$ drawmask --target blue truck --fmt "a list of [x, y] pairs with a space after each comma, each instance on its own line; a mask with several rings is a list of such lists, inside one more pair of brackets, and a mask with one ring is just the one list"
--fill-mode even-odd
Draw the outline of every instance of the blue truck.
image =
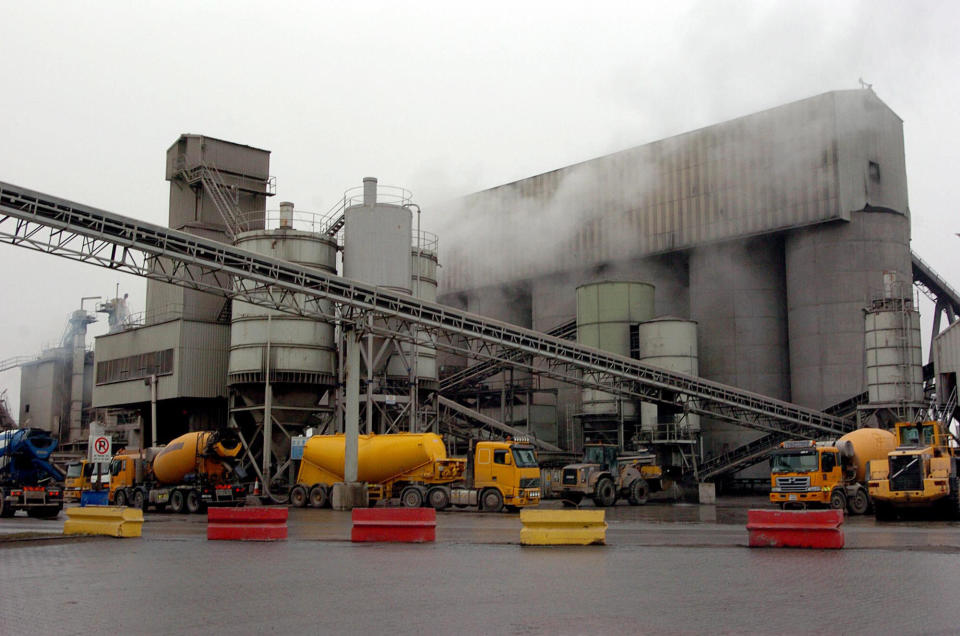
[[58, 443], [46, 430], [32, 428], [24, 428], [0, 432], [0, 517], [11, 517], [19, 510], [24, 510], [29, 517], [44, 518], [55, 518], [63, 508], [63, 487], [64, 473], [49, 460]]

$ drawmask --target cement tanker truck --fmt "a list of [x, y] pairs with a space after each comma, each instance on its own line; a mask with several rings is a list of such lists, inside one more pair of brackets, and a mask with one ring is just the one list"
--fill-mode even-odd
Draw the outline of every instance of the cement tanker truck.
[[835, 442], [817, 442], [810, 440], [784, 441], [771, 457], [771, 486], [770, 501], [784, 507], [828, 507], [836, 509], [846, 509], [852, 514], [865, 514], [872, 504], [867, 487], [867, 468], [869, 462], [886, 459], [889, 452], [896, 448], [896, 437], [889, 431], [872, 428], [864, 428], [848, 433]]
[[236, 481], [244, 476], [235, 461], [243, 447], [235, 434], [228, 430], [185, 433], [165, 446], [121, 451], [111, 460], [110, 501], [119, 506], [127, 505], [145, 510], [152, 506], [161, 511], [167, 508], [176, 513], [202, 513], [209, 506], [242, 506], [246, 498], [246, 488]]
[[[360, 435], [358, 447], [358, 480], [367, 483], [370, 503], [398, 498], [405, 507], [429, 506], [441, 510], [450, 506], [473, 507], [492, 512], [538, 504], [540, 499], [540, 474], [533, 445], [518, 441], [478, 441], [468, 458], [448, 458], [442, 438], [434, 434], [401, 433], [378, 435]], [[306, 442], [296, 484], [290, 491], [291, 505], [322, 507], [329, 505], [331, 485], [343, 481], [345, 440], [343, 434], [313, 436]]]
[[57, 441], [44, 429], [24, 428], [0, 432], [0, 517], [11, 517], [19, 510], [25, 510], [30, 517], [50, 518], [57, 517], [63, 506], [63, 489], [61, 483], [65, 475], [48, 460], [57, 446]]

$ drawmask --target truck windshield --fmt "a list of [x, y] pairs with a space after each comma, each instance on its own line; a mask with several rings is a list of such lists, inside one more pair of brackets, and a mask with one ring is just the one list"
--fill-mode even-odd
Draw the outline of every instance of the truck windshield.
[[514, 457], [516, 466], [521, 468], [530, 467], [536, 467], [537, 463], [535, 455], [532, 449], [526, 448], [518, 448], [514, 447], [512, 450]]
[[799, 472], [812, 472], [818, 470], [818, 460], [817, 453], [813, 451], [807, 451], [803, 452], [788, 452], [775, 454], [771, 459], [771, 473]]
[[81, 476], [82, 469], [82, 465], [78, 463], [68, 465], [66, 476], [68, 478], [75, 478]]

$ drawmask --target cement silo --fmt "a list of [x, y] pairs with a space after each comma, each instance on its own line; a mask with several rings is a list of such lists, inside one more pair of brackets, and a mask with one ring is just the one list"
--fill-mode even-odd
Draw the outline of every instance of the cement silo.
[[[786, 315], [783, 243], [774, 236], [695, 248], [690, 255], [690, 317], [698, 323], [699, 371], [703, 377], [779, 399], [790, 400], [790, 385]], [[726, 422], [707, 420], [703, 422], [703, 446], [707, 455], [721, 454], [763, 435]]]
[[[432, 233], [421, 231], [415, 235], [411, 255], [411, 267], [412, 271], [411, 288], [413, 297], [436, 303], [438, 282], [438, 237]], [[420, 381], [434, 382], [438, 379], [437, 352], [433, 339], [427, 334], [419, 331], [415, 332], [416, 344], [415, 353], [417, 361], [415, 377]], [[413, 348], [409, 346], [404, 349], [410, 356], [414, 355]]]
[[406, 205], [410, 203], [410, 193], [403, 189], [379, 186], [376, 178], [368, 177], [363, 179], [362, 196], [348, 199], [345, 215], [343, 255], [343, 275], [348, 278], [410, 294], [411, 290], [411, 256], [412, 212]]
[[[232, 391], [231, 417], [239, 424], [264, 426], [269, 442], [265, 454], [265, 469], [270, 463], [270, 452], [279, 459], [287, 456], [290, 447], [281, 430], [292, 432], [319, 421], [314, 417], [328, 407], [319, 406], [324, 394], [336, 385], [337, 372], [332, 303], [321, 302], [321, 309], [331, 320], [317, 320], [281, 312], [259, 305], [235, 300], [232, 305], [231, 338], [228, 382]], [[332, 273], [336, 272], [337, 247], [334, 239], [319, 231], [318, 220], [308, 213], [295, 213], [292, 204], [283, 204], [280, 211], [267, 213], [267, 229], [239, 233], [236, 239], [236, 246], [250, 251]], [[277, 298], [268, 287], [254, 292], [254, 296], [267, 302]], [[305, 304], [305, 298], [296, 298], [296, 304]], [[307, 227], [314, 231], [295, 229], [299, 226]], [[281, 425], [274, 429], [273, 422]]]
[[[637, 325], [637, 359], [645, 364], [692, 376], [699, 376], [697, 322], [673, 317], [660, 317]], [[693, 413], [669, 412], [663, 407], [656, 404], [641, 403], [641, 430], [654, 436], [663, 435], [677, 439], [690, 439], [690, 434], [700, 432], [700, 416]]]
[[864, 311], [880, 293], [884, 271], [896, 272], [901, 280], [912, 280], [909, 219], [902, 214], [882, 211], [851, 212], [850, 221], [793, 231], [786, 240], [788, 322], [790, 337], [791, 394], [794, 402], [814, 408], [827, 408], [865, 391]]
[[[628, 357], [637, 357], [637, 325], [654, 317], [654, 285], [638, 282], [601, 281], [581, 285], [576, 288], [577, 310], [577, 340], [581, 344]], [[588, 431], [611, 438], [614, 431], [618, 436], [610, 441], [619, 441], [622, 447], [626, 429], [636, 427], [637, 415], [636, 406], [632, 401], [622, 400], [612, 394], [587, 387], [582, 392], [580, 417], [584, 423], [584, 436], [589, 436]]]
[[[408, 377], [422, 381], [436, 381], [438, 377], [437, 372], [437, 353], [434, 342], [428, 334], [415, 330], [416, 346], [409, 342], [402, 342], [401, 347], [402, 355], [393, 355], [390, 359], [387, 372], [390, 377]], [[437, 252], [438, 238], [435, 234], [421, 231], [418, 236], [415, 234], [411, 251], [411, 279], [410, 283], [411, 295], [420, 299], [435, 303], [437, 294], [437, 271], [439, 266]], [[415, 355], [417, 362], [415, 372], [411, 374], [410, 363]]]
[[903, 284], [894, 284], [885, 286], [884, 297], [876, 299], [864, 313], [865, 327], [866, 383], [869, 406], [875, 409], [878, 405], [903, 406], [923, 405], [923, 380], [920, 317], [911, 298], [904, 296]]

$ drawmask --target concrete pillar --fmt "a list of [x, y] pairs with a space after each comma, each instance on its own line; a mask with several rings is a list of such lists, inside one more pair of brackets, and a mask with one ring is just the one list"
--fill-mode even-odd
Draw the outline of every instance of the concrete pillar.
[[345, 482], [356, 482], [358, 475], [359, 407], [359, 376], [360, 372], [359, 337], [355, 329], [348, 327], [345, 332], [346, 348], [346, 401], [345, 424], [345, 455], [344, 476]]
[[699, 484], [699, 503], [705, 505], [716, 505], [716, 492], [714, 483], [703, 482]]

